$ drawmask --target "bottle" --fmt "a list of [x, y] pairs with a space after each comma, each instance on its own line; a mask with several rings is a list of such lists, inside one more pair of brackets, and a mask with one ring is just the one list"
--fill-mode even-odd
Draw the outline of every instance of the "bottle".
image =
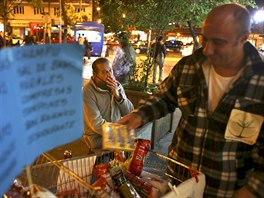
[[112, 165], [113, 166], [120, 166], [124, 163], [126, 159], [124, 151], [115, 151], [114, 154], [114, 158], [112, 162], [111, 161]]
[[121, 168], [121, 167], [116, 166], [118, 167], [114, 167], [116, 168], [111, 169], [110, 174], [114, 182], [115, 186], [118, 190], [122, 198], [140, 198], [139, 194], [137, 192], [134, 188], [129, 182], [126, 178]]
[[64, 159], [68, 159], [72, 157], [72, 151], [70, 150], [65, 150], [64, 153]]

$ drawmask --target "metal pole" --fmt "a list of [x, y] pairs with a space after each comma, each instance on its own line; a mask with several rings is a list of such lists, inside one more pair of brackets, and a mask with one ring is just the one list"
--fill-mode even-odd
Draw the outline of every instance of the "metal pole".
[[61, 0], [59, 2], [59, 43], [62, 43], [62, 19], [61, 15], [62, 15]]
[[7, 13], [6, 9], [7, 9], [6, 1], [4, 0], [4, 11], [3, 15], [4, 19], [4, 26], [3, 37], [4, 47], [6, 47], [6, 31], [7, 19], [7, 15], [6, 17]]

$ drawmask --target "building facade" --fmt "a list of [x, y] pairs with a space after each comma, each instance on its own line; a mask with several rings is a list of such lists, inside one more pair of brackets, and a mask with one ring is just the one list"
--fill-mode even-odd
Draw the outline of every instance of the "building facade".
[[[63, 27], [63, 23], [64, 24], [62, 15], [60, 15], [61, 5], [60, 6], [61, 0], [42, 0], [41, 8], [32, 7], [28, 2], [23, 0], [22, 3], [19, 3], [11, 5], [11, 13], [8, 18], [6, 29], [6, 32], [13, 35], [14, 37], [18, 37], [23, 38], [28, 34], [32, 34], [38, 38], [38, 40], [43, 39], [43, 34], [58, 31], [58, 27]], [[75, 13], [83, 12], [87, 17], [88, 21], [92, 21], [93, 17], [93, 0], [71, 0], [66, 2], [73, 5], [75, 9]], [[4, 21], [0, 17], [0, 31], [4, 32], [3, 27], [4, 29]]]

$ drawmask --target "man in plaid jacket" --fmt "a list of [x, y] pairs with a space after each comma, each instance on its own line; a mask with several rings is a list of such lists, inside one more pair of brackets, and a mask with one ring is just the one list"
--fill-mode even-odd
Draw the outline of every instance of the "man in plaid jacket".
[[[172, 158], [205, 173], [206, 183], [204, 197], [264, 197], [264, 128], [263, 124], [264, 110], [264, 65], [263, 58], [255, 48], [247, 40], [250, 33], [250, 17], [248, 11], [243, 7], [237, 4], [224, 4], [213, 9], [208, 15], [202, 26], [202, 47], [189, 56], [181, 59], [172, 70], [168, 77], [163, 81], [155, 96], [146, 101], [142, 101], [140, 107], [120, 120], [119, 123], [126, 124], [131, 128], [136, 128], [146, 123], [164, 116], [179, 107], [182, 112], [182, 116], [171, 143], [168, 154]], [[174, 172], [169, 166], [169, 172]]]

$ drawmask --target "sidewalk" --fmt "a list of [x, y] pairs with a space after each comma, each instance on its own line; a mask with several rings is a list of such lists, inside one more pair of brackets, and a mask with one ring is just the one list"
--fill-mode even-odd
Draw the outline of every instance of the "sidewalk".
[[[70, 150], [72, 153], [72, 157], [82, 156], [85, 155], [89, 154], [90, 151], [88, 146], [87, 146], [82, 138], [80, 138], [70, 143], [63, 145], [60, 146], [49, 151], [47, 152], [49, 153], [56, 159], [64, 159], [64, 155], [63, 155], [65, 150]], [[164, 155], [167, 155], [167, 150], [172, 140], [173, 135], [178, 124], [179, 120], [181, 116], [181, 112], [177, 109], [176, 110], [174, 113], [174, 117], [172, 131], [168, 133], [167, 133], [160, 139], [155, 142], [154, 147], [155, 148], [154, 151], [160, 153]], [[98, 150], [94, 150], [94, 153], [98, 152]]]

